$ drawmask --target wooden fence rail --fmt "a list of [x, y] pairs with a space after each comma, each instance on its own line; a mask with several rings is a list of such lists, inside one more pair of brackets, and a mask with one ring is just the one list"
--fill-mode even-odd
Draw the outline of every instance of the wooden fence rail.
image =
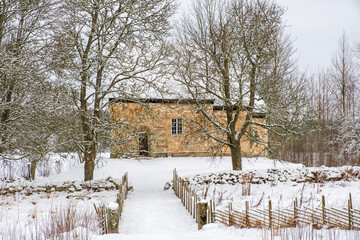
[[118, 228], [119, 220], [120, 220], [123, 208], [124, 202], [128, 194], [129, 189], [128, 180], [128, 174], [127, 172], [123, 175], [121, 183], [118, 187], [119, 191], [117, 195], [116, 202], [116, 203], [108, 205], [103, 204], [99, 206], [93, 205], [100, 221], [101, 233], [103, 234], [114, 233], [118, 233]]
[[[185, 180], [178, 176], [176, 169], [174, 169], [173, 174], [173, 184], [175, 193], [181, 200], [181, 201], [188, 211], [193, 217], [198, 224], [200, 230], [202, 227], [203, 222], [201, 218], [203, 216], [199, 214], [202, 212], [201, 211], [200, 207], [202, 202], [200, 196], [197, 196], [194, 191], [192, 191], [191, 187], [190, 189], [189, 182]], [[215, 208], [213, 201], [211, 201], [205, 205], [206, 207], [206, 215], [205, 213], [206, 218], [204, 222], [204, 224], [211, 223], [214, 221], [214, 216], [213, 216]]]
[[[215, 211], [214, 217], [214, 221], [223, 223], [229, 226], [234, 226], [242, 228], [274, 228], [293, 227], [301, 225], [311, 225], [315, 228], [329, 228], [336, 227], [344, 229], [360, 230], [360, 210], [352, 209], [351, 200], [351, 195], [349, 195], [348, 208], [339, 209], [331, 207], [325, 207], [325, 199], [323, 196], [322, 199], [323, 205], [319, 208], [298, 207], [295, 199], [292, 209], [277, 209], [273, 210], [271, 207], [271, 200], [269, 201], [267, 209], [254, 209], [242, 211], [228, 209]], [[244, 205], [248, 205], [247, 200]], [[245, 206], [245, 210], [249, 208]]]
[[[322, 195], [322, 203], [320, 208], [299, 207], [295, 198], [291, 208], [283, 209], [272, 209], [271, 199], [269, 200], [267, 208], [263, 209], [254, 208], [250, 209], [248, 200], [245, 203], [245, 210], [241, 210], [233, 209], [230, 202], [228, 209], [215, 210], [215, 206], [214, 202], [210, 200], [207, 205], [207, 219], [206, 223], [219, 222], [229, 226], [233, 226], [241, 228], [263, 228], [276, 229], [286, 227], [291, 227], [307, 225], [311, 225], [315, 228], [329, 228], [336, 227], [344, 229], [360, 230], [360, 210], [353, 208], [351, 194], [349, 194], [348, 204], [347, 208], [339, 209], [325, 206], [325, 197]], [[184, 205], [197, 222], [199, 221], [197, 206], [199, 202], [203, 202], [200, 196], [196, 195], [194, 191], [190, 187], [189, 182], [179, 177], [174, 168], [173, 177], [174, 189], [175, 193], [181, 200]]]

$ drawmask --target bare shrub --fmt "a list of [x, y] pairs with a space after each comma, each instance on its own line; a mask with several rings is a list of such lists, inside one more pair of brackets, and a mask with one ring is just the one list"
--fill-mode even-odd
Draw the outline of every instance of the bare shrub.
[[206, 199], [210, 186], [211, 185], [207, 184], [204, 186], [202, 197], [204, 199]]
[[253, 174], [249, 173], [250, 174], [245, 174], [241, 175], [243, 181], [242, 184], [242, 196], [249, 196], [250, 194], [250, 190], [252, 182], [253, 176]]
[[54, 170], [56, 174], [58, 174], [62, 172], [62, 165], [63, 165], [61, 161], [62, 160], [56, 160], [54, 163]]
[[80, 211], [79, 212], [75, 202], [70, 202], [69, 204], [55, 209], [49, 214], [47, 224], [43, 231], [46, 238], [51, 238], [60, 239], [64, 237], [64, 235], [78, 235], [77, 231], [73, 232], [72, 231], [77, 228], [83, 228], [87, 229], [85, 234], [87, 240], [88, 230], [97, 230], [98, 224], [92, 219], [96, 219], [94, 212], [89, 209]]
[[51, 170], [52, 168], [51, 164], [48, 159], [45, 160], [38, 163], [38, 169], [39, 175], [44, 177], [48, 177], [50, 176], [52, 172]]
[[108, 227], [107, 224], [106, 212], [106, 208], [104, 203], [101, 204], [101, 205], [97, 207], [94, 203], [94, 207], [97, 215], [97, 220], [99, 224], [100, 229], [102, 234], [107, 234]]
[[355, 240], [360, 239], [360, 235], [359, 231], [354, 231], [342, 230], [337, 228], [327, 229], [323, 229], [317, 230], [310, 226], [306, 227], [286, 228], [279, 228], [278, 235], [275, 239], [274, 235], [271, 230], [263, 229], [262, 240], [270, 240], [274, 239], [279, 240], [313, 240], [317, 239], [328, 240], [335, 240], [339, 239], [346, 240]]
[[257, 204], [256, 202], [252, 207], [257, 208], [259, 205], [260, 207], [260, 205], [262, 202], [265, 195], [265, 194], [263, 191], [262, 194], [258, 201], [257, 200]]
[[228, 191], [226, 190], [224, 191], [220, 189], [221, 190], [217, 191], [217, 196], [214, 197], [215, 200], [217, 200], [216, 205], [220, 205], [221, 203], [224, 199], [224, 194]]
[[15, 240], [30, 239], [38, 240], [47, 239], [72, 239], [85, 240], [89, 239], [89, 232], [99, 232], [98, 224], [96, 216], [92, 209], [81, 209], [80, 211], [75, 202], [69, 202], [68, 204], [59, 206], [59, 207], [52, 209], [45, 215], [40, 216], [34, 212], [32, 216], [33, 220], [24, 225], [17, 222], [13, 224], [9, 223], [4, 229], [0, 230], [0, 239], [11, 239]]

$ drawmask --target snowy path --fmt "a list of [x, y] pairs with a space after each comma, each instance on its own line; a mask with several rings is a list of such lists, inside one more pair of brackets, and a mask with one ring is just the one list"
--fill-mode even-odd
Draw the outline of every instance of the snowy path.
[[157, 191], [155, 192], [134, 192], [126, 201], [121, 223], [119, 229], [120, 232], [124, 234], [145, 233], [159, 233], [157, 234], [173, 232], [174, 234], [180, 232], [196, 230], [197, 225], [191, 216], [182, 205], [180, 201], [172, 192], [166, 191]]
[[[197, 225], [191, 216], [182, 205], [180, 199], [176, 197], [172, 190], [164, 191], [163, 188], [166, 182], [171, 180], [172, 172], [171, 168], [165, 168], [159, 175], [159, 165], [153, 163], [149, 161], [138, 162], [138, 165], [137, 170], [129, 172], [129, 178], [133, 179], [134, 191], [130, 193], [129, 198], [126, 200], [121, 221], [119, 228], [119, 232], [125, 234], [162, 234], [166, 233], [177, 234], [180, 232], [189, 231], [193, 231], [197, 229]], [[154, 171], [156, 167], [158, 171]]]

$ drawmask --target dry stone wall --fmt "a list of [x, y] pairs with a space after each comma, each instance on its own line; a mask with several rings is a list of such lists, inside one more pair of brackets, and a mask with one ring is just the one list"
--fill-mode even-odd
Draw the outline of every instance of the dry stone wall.
[[23, 194], [28, 196], [34, 193], [40, 193], [63, 192], [70, 193], [83, 191], [87, 191], [98, 192], [108, 190], [118, 190], [121, 183], [121, 179], [114, 179], [110, 177], [104, 179], [89, 181], [66, 181], [62, 183], [52, 184], [37, 184], [33, 182], [23, 181], [16, 181], [12, 182], [4, 181], [0, 186], [0, 195], [5, 195], [18, 193]]
[[329, 181], [338, 181], [343, 180], [347, 181], [360, 179], [360, 167], [346, 166], [341, 168], [329, 167], [314, 168], [310, 167], [309, 168], [287, 169], [272, 169], [262, 170], [240, 171], [223, 172], [206, 174], [198, 174], [187, 178], [191, 183], [198, 184], [207, 184], [211, 183], [216, 184], [230, 184], [232, 185], [240, 183], [242, 184], [248, 181], [249, 178], [245, 178], [243, 177], [251, 175], [251, 184], [261, 184], [269, 182], [281, 182], [290, 181], [300, 183], [307, 182], [311, 182], [315, 183]]

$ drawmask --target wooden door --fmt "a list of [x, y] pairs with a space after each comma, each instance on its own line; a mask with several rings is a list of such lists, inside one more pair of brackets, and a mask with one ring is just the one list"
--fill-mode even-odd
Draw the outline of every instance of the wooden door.
[[139, 141], [139, 155], [142, 156], [148, 156], [148, 150], [149, 152], [148, 145], [148, 134], [146, 132], [142, 132], [141, 134], [140, 132]]

